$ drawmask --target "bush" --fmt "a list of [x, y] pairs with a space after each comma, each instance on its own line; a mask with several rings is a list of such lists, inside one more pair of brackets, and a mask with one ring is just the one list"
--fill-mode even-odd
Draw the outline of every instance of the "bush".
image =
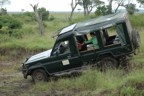
[[9, 29], [17, 29], [22, 28], [22, 23], [16, 20], [11, 20], [8, 26]]
[[50, 16], [49, 19], [49, 21], [52, 21], [56, 18], [54, 16]]
[[0, 16], [0, 22], [1, 20], [0, 25], [2, 25], [9, 28], [10, 29], [14, 29], [21, 28], [22, 27], [22, 23], [20, 22], [16, 19], [8, 15], [4, 15], [6, 16]]
[[24, 12], [26, 13], [16, 14], [12, 14], [12, 17], [15, 18], [17, 18], [15, 19], [24, 23], [32, 23], [36, 21], [34, 12]]
[[43, 7], [38, 9], [39, 16], [40, 16], [42, 20], [48, 20], [49, 15], [49, 11], [48, 11]]

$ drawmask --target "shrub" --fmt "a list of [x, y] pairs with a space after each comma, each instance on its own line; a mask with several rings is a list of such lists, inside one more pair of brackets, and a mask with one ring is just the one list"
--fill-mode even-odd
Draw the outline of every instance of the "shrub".
[[53, 21], [55, 18], [55, 17], [51, 15], [49, 18], [49, 21]]
[[0, 29], [3, 27], [1, 23], [0, 25]]
[[6, 16], [0, 16], [0, 22], [1, 20], [0, 24], [4, 26], [6, 26], [11, 29], [15, 29], [20, 28], [22, 27], [22, 23], [16, 19], [8, 15], [4, 15]]
[[41, 8], [40, 9], [39, 7], [38, 12], [42, 20], [48, 20], [49, 15], [49, 11], [48, 11], [43, 7]]
[[17, 29], [22, 28], [22, 23], [16, 20], [11, 20], [8, 26], [9, 29]]

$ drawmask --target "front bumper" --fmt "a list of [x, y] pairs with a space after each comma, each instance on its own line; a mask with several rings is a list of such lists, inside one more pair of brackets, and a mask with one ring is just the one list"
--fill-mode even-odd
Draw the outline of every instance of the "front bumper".
[[24, 65], [23, 63], [22, 68], [23, 77], [26, 79], [27, 79], [27, 73], [28, 71]]

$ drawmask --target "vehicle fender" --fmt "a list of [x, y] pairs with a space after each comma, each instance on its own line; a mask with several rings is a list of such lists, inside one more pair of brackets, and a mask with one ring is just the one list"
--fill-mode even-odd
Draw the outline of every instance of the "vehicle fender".
[[108, 56], [115, 57], [113, 53], [111, 52], [105, 52], [107, 53], [102, 53], [97, 56], [96, 61], [98, 61], [102, 58]]
[[50, 74], [46, 69], [45, 67], [41, 66], [37, 66], [35, 67], [31, 67], [27, 70], [29, 70], [28, 73], [30, 76], [34, 70], [38, 69], [42, 69], [48, 74], [46, 75], [50, 75]]

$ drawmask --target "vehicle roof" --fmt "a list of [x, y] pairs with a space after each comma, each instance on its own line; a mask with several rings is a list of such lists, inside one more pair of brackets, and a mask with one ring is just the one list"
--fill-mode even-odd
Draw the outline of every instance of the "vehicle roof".
[[97, 18], [92, 19], [81, 22], [76, 23], [67, 27], [63, 28], [59, 34], [60, 35], [65, 33], [70, 32], [73, 34], [74, 33], [79, 34], [83, 34], [90, 33], [92, 31], [101, 29], [109, 27], [116, 24], [117, 23], [125, 21], [125, 20], [127, 17], [127, 13], [117, 13], [108, 15], [105, 16], [101, 16]]

